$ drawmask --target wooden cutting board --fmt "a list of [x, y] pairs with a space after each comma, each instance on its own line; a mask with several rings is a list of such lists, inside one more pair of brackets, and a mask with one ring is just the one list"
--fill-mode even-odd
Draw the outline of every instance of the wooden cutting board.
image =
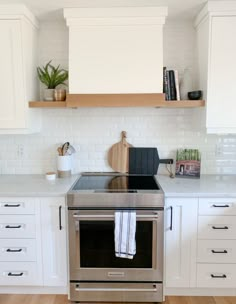
[[113, 170], [117, 172], [124, 173], [128, 172], [129, 168], [129, 147], [133, 146], [127, 142], [126, 139], [126, 132], [122, 130], [121, 135], [121, 141], [115, 144], [109, 149], [108, 154], [108, 162], [110, 166]]

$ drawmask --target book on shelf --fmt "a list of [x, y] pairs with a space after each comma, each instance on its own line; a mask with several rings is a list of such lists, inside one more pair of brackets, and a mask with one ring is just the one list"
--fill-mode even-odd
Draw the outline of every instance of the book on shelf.
[[178, 71], [176, 70], [167, 70], [167, 68], [165, 66], [163, 69], [163, 93], [165, 93], [166, 99], [167, 100], [180, 100], [180, 96], [179, 83]]

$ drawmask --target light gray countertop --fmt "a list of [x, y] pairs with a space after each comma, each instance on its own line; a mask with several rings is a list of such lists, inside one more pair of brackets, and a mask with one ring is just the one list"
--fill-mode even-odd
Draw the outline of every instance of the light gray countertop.
[[231, 197], [236, 196], [236, 175], [201, 175], [200, 179], [186, 178], [175, 177], [173, 179], [168, 176], [162, 175], [157, 175], [156, 178], [165, 193], [165, 197], [226, 197]]
[[[202, 175], [200, 179], [178, 178], [171, 179], [169, 176], [163, 175], [156, 175], [156, 178], [163, 190], [166, 197], [211, 197], [209, 196], [218, 197], [236, 197], [236, 175]], [[0, 175], [0, 197], [14, 196], [12, 197], [21, 196], [35, 197], [46, 196], [65, 196], [66, 194], [79, 176], [80, 175], [74, 175], [68, 178], [58, 178], [54, 181], [47, 181], [44, 175]]]
[[65, 196], [68, 191], [74, 183], [79, 176], [80, 175], [74, 175], [70, 177], [64, 178], [57, 178], [53, 181], [46, 180], [45, 175], [0, 175], [0, 196], [3, 197], [11, 197], [9, 196], [15, 197], [19, 196], [36, 197], [45, 196], [50, 197], [61, 196]]

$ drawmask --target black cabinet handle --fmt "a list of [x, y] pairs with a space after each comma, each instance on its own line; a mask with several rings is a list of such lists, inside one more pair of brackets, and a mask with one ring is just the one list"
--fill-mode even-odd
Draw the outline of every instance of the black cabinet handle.
[[5, 251], [10, 252], [21, 252], [22, 250], [22, 248], [18, 249], [11, 249], [9, 248]]
[[227, 276], [225, 274], [221, 275], [217, 275], [211, 274], [211, 277], [214, 278], [227, 278]]
[[15, 225], [17, 226], [10, 225], [6, 225], [5, 228], [10, 229], [17, 229], [21, 228], [21, 225]]
[[224, 205], [217, 205], [213, 204], [213, 207], [218, 208], [225, 208], [230, 207], [228, 204]]
[[5, 205], [4, 203], [4, 207], [20, 207], [20, 204], [10, 204], [6, 203]]
[[219, 251], [215, 250], [211, 250], [212, 253], [216, 253], [219, 254], [217, 253], [222, 254], [220, 253], [225, 254], [229, 252], [226, 250]]
[[20, 276], [23, 276], [23, 272], [19, 273], [14, 273], [10, 272], [9, 271], [8, 276], [18, 276], [16, 277]]
[[173, 229], [173, 208], [171, 205], [170, 207], [171, 212], [170, 217], [170, 231], [174, 230]]
[[228, 226], [220, 227], [212, 226], [212, 229], [217, 229], [226, 230], [230, 228]]
[[61, 215], [62, 206], [59, 206], [59, 230], [62, 230]]

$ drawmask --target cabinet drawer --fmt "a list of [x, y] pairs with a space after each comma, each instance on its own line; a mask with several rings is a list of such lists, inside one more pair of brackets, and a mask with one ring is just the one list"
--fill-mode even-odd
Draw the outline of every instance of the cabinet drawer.
[[199, 216], [198, 219], [198, 239], [223, 239], [221, 240], [230, 239], [236, 239], [236, 217], [234, 216]]
[[199, 201], [199, 214], [202, 215], [236, 215], [236, 198], [200, 198]]
[[236, 282], [236, 264], [197, 264], [197, 287], [210, 287], [229, 288], [235, 288]]
[[33, 215], [0, 215], [0, 238], [35, 238], [35, 216]]
[[198, 246], [197, 261], [201, 263], [236, 263], [236, 241], [228, 240], [199, 240], [198, 242]]
[[39, 286], [42, 285], [42, 272], [38, 264], [34, 262], [0, 262], [0, 285], [11, 285], [9, 286], [16, 285], [35, 285]]
[[36, 261], [36, 241], [33, 239], [1, 239], [0, 242], [0, 261], [7, 261], [5, 262], [14, 261], [12, 262], [17, 261], [17, 262], [24, 261]]
[[0, 214], [35, 214], [35, 199], [29, 198], [0, 198]]

